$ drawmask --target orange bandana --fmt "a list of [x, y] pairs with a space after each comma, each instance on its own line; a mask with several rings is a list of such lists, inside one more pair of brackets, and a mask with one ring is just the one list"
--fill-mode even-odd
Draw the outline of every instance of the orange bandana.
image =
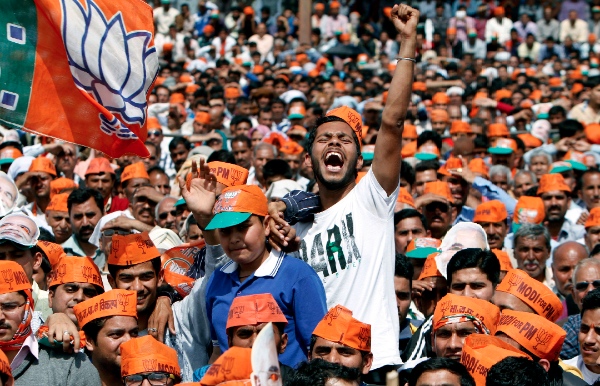
[[167, 269], [163, 271], [164, 273], [164, 281], [176, 290], [182, 298], [184, 298], [191, 293], [195, 282], [195, 279], [189, 277], [185, 275], [180, 274]]
[[142, 233], [126, 235], [114, 235], [112, 238], [112, 247], [108, 259], [108, 265], [129, 266], [140, 264], [161, 256], [161, 255], [150, 238], [148, 232], [142, 232]]
[[537, 192], [538, 195], [554, 191], [565, 191], [571, 193], [571, 189], [565, 182], [564, 177], [560, 174], [543, 174], [539, 182], [539, 186]]
[[484, 300], [451, 294], [449, 293], [438, 302], [435, 309], [433, 317], [433, 329], [434, 331], [451, 322], [454, 317], [463, 315], [468, 319], [464, 321], [473, 321], [475, 325], [480, 324], [482, 328], [478, 328], [479, 333], [494, 334], [496, 330], [496, 325], [500, 316], [500, 311], [498, 307], [489, 302]]
[[591, 209], [588, 217], [585, 223], [585, 227], [586, 229], [590, 227], [599, 226], [600, 226], [600, 207], [596, 207]]
[[2, 374], [7, 375], [9, 380], [13, 380], [12, 373], [10, 363], [7, 357], [4, 352], [0, 351], [0, 374]]
[[342, 106], [327, 112], [326, 116], [335, 116], [341, 119], [349, 125], [353, 130], [357, 136], [360, 142], [362, 139], [362, 118], [358, 112], [346, 106]]
[[100, 174], [104, 173], [109, 174], [115, 174], [114, 170], [111, 166], [111, 164], [109, 160], [103, 157], [98, 157], [91, 160], [89, 165], [85, 173], [85, 177], [92, 174]]
[[71, 193], [61, 193], [54, 195], [51, 199], [51, 200], [46, 209], [46, 212], [51, 211], [55, 211], [59, 212], [68, 213], [68, 208], [67, 201], [70, 194]]
[[73, 308], [74, 313], [78, 321], [79, 328], [81, 329], [89, 322], [97, 319], [112, 316], [130, 316], [137, 319], [137, 294], [135, 291], [114, 289], [77, 304]]
[[299, 155], [303, 153], [304, 152], [304, 148], [296, 142], [291, 140], [288, 140], [282, 145], [280, 149], [279, 149], [281, 153], [291, 155]]
[[484, 160], [479, 158], [474, 158], [469, 162], [468, 167], [470, 170], [477, 174], [478, 174], [484, 178], [489, 179], [489, 169]]
[[402, 134], [402, 138], [407, 139], [415, 139], [415, 141], [418, 137], [417, 130], [416, 126], [409, 124], [405, 124], [404, 127]]
[[23, 343], [32, 332], [31, 327], [31, 321], [34, 308], [34, 302], [32, 296], [32, 287], [22, 267], [17, 263], [12, 261], [2, 260], [0, 263], [0, 271], [1, 275], [0, 286], [0, 294], [24, 291], [26, 295], [26, 301], [24, 311], [24, 315], [13, 337], [8, 341], [0, 342], [0, 351], [16, 351], [21, 349]]
[[561, 349], [566, 336], [565, 330], [541, 316], [529, 313], [510, 310], [503, 311], [498, 324], [497, 333], [502, 332], [517, 342], [532, 354], [541, 359], [546, 359], [550, 361], [558, 360]]
[[181, 373], [176, 350], [164, 344], [159, 342], [151, 336], [147, 335], [146, 336], [135, 338], [121, 344], [120, 348], [121, 352], [121, 377], [148, 372], [163, 372], [174, 375], [180, 379]]
[[493, 123], [495, 124], [490, 124], [488, 127], [488, 132], [487, 134], [488, 138], [493, 137], [509, 137], [510, 133], [506, 125], [501, 123]]
[[507, 357], [523, 357], [531, 360], [529, 356], [515, 348], [509, 344], [496, 337], [480, 334], [470, 334], [465, 340], [460, 361], [467, 369], [474, 379], [477, 386], [486, 386], [486, 377], [491, 367], [502, 360]]
[[336, 305], [335, 307], [331, 308], [328, 312], [315, 328], [313, 335], [317, 336], [329, 341], [341, 344], [362, 351], [370, 352], [371, 348], [371, 325], [363, 323], [352, 317], [352, 311], [340, 305]]
[[65, 190], [73, 190], [79, 188], [79, 186], [74, 180], [63, 177], [55, 179], [50, 182], [50, 194], [51, 198], [56, 195], [61, 193]]
[[63, 256], [56, 265], [53, 265], [53, 272], [49, 286], [49, 288], [67, 283], [90, 283], [98, 287], [104, 293], [104, 287], [99, 269], [90, 257]]
[[497, 287], [496, 291], [506, 292], [515, 296], [532, 308], [537, 314], [542, 316], [551, 321], [555, 322], [561, 314], [563, 307], [559, 298], [544, 284], [532, 278], [524, 271], [518, 269], [514, 269], [507, 272], [506, 276]]
[[214, 161], [207, 164], [211, 172], [217, 177], [217, 181], [227, 186], [227, 187], [245, 184], [247, 180], [249, 171], [246, 169], [237, 165], [232, 164], [218, 161]]
[[407, 190], [407, 189], [401, 187], [399, 193], [397, 201], [408, 205], [412, 207], [413, 208], [415, 208], [415, 204], [414, 200], [412, 196]]
[[473, 134], [473, 132], [469, 123], [463, 121], [458, 120], [454, 121], [453, 120], [450, 130], [450, 134], [457, 134], [462, 133], [469, 134]]
[[444, 198], [449, 202], [452, 203], [454, 200], [452, 196], [450, 188], [448, 182], [438, 181], [434, 181], [432, 182], [426, 182], [424, 189], [424, 194], [431, 193]]
[[448, 122], [449, 120], [449, 116], [446, 110], [440, 109], [435, 109], [431, 111], [430, 116], [431, 121], [439, 121]]
[[502, 202], [498, 200], [490, 200], [492, 201], [485, 202], [477, 206], [473, 222], [478, 223], [493, 223], [506, 222], [508, 215], [506, 208]]
[[251, 325], [257, 325], [261, 323], [266, 323], [270, 322], [277, 323], [284, 323], [287, 325], [288, 322], [274, 298], [269, 292], [264, 294], [260, 294], [244, 296], [239, 296], [234, 299], [231, 305], [226, 326], [226, 330], [232, 327]]
[[[230, 385], [236, 385], [230, 381], [242, 381], [250, 379], [252, 371], [251, 358], [252, 349], [248, 348], [235, 347], [231, 347], [221, 355], [210, 367], [200, 382], [200, 386], [211, 386], [223, 384]], [[250, 385], [250, 382], [246, 383], [240, 383]]]
[[137, 178], [141, 178], [145, 179], [150, 180], [149, 176], [145, 168], [144, 162], [140, 162], [134, 163], [125, 167], [121, 175], [121, 183], [131, 179]]
[[43, 156], [39, 156], [33, 160], [28, 171], [29, 172], [44, 172], [50, 174], [56, 178], [57, 175], [54, 163], [48, 158]]
[[456, 157], [452, 156], [450, 156], [444, 165], [439, 168], [437, 172], [445, 176], [452, 176], [451, 170], [455, 170], [459, 169], [463, 167], [462, 160]]
[[495, 255], [499, 261], [500, 265], [500, 270], [506, 272], [513, 269], [512, 263], [509, 256], [507, 252], [497, 249], [492, 249], [492, 251]]
[[432, 100], [433, 104], [442, 104], [446, 105], [449, 104], [450, 100], [446, 93], [440, 92], [438, 92], [433, 95]]
[[67, 256], [63, 249], [61, 245], [54, 243], [46, 241], [38, 241], [36, 245], [41, 249], [48, 259], [52, 268], [58, 263], [61, 258]]
[[435, 252], [429, 255], [428, 255], [426, 259], [420, 275], [418, 280], [422, 280], [429, 277], [444, 277], [441, 272], [437, 268], [437, 264], [435, 258], [440, 252]]

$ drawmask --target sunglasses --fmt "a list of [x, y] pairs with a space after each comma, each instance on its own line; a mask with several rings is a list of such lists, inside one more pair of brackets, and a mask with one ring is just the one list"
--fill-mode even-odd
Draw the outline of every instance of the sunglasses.
[[148, 137], [154, 136], [158, 136], [157, 137], [161, 135], [162, 133], [162, 132], [158, 130], [154, 130], [152, 131], [148, 131]]
[[169, 212], [164, 212], [160, 213], [158, 217], [159, 217], [160, 220], [166, 220], [169, 214], [174, 217], [178, 216], [177, 215], [177, 211], [176, 210], [172, 210]]
[[574, 285], [574, 288], [578, 291], [584, 291], [589, 287], [590, 283], [595, 289], [600, 288], [600, 280], [593, 280], [595, 281], [586, 282], [588, 281], [579, 282]]
[[429, 212], [434, 212], [438, 209], [443, 213], [447, 213], [450, 209], [448, 205], [440, 202], [432, 202], [434, 203], [426, 204], [425, 209]]
[[131, 234], [131, 232], [127, 230], [115, 229], [107, 229], [103, 231], [102, 230], [102, 235], [106, 237], [111, 237], [116, 234], [117, 235], [127, 235]]

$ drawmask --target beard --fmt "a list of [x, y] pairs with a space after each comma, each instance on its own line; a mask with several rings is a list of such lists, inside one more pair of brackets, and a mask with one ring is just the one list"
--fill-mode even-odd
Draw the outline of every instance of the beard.
[[343, 176], [338, 180], [327, 180], [323, 175], [322, 171], [320, 170], [321, 164], [315, 156], [311, 157], [313, 169], [314, 176], [316, 181], [324, 188], [331, 191], [338, 190], [342, 189], [346, 187], [356, 180], [357, 175], [356, 164], [357, 158], [355, 157], [347, 161], [349, 166]]

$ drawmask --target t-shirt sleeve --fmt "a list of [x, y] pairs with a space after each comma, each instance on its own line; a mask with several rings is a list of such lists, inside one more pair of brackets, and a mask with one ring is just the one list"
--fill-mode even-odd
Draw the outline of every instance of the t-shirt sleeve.
[[294, 286], [294, 313], [297, 335], [302, 346], [309, 347], [312, 333], [317, 325], [322, 319], [327, 312], [327, 308], [325, 292], [322, 282], [316, 274], [311, 274], [297, 281]]
[[392, 194], [388, 196], [387, 193], [379, 183], [376, 178], [371, 168], [364, 177], [359, 182], [356, 186], [355, 200], [365, 207], [366, 210], [380, 218], [389, 218], [393, 216], [395, 204], [399, 193], [400, 181]]
[[213, 325], [212, 314], [213, 305], [214, 301], [213, 290], [213, 285], [215, 274], [212, 274], [209, 280], [206, 291], [206, 310], [208, 322], [209, 322], [211, 338], [214, 346], [218, 346], [218, 339], [216, 331]]

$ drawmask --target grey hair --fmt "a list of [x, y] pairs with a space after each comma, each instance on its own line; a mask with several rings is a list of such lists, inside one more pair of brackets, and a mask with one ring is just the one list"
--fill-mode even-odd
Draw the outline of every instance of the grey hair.
[[523, 224], [515, 233], [513, 238], [514, 242], [515, 250], [519, 238], [538, 238], [539, 236], [543, 236], [545, 240], [545, 245], [548, 251], [551, 252], [551, 237], [549, 232], [547, 228], [542, 225], [534, 224]]
[[587, 258], [582, 260], [575, 266], [571, 280], [574, 285], [576, 282], [576, 276], [578, 272], [581, 268], [584, 268], [590, 265], [596, 266], [600, 271], [600, 261], [594, 258]]
[[159, 201], [155, 208], [155, 220], [158, 220], [159, 214], [159, 208], [164, 201], [168, 199], [172, 199], [176, 202], [178, 199], [172, 196], [165, 196]]
[[536, 175], [532, 171], [528, 170], [519, 170], [515, 175], [513, 182], [519, 177], [522, 175], [529, 175], [532, 181], [532, 184], [535, 185], [538, 183]]
[[257, 151], [262, 150], [268, 149], [273, 151], [275, 159], [276, 158], [278, 158], [278, 152], [276, 147], [275, 146], [265, 142], [260, 142], [254, 146], [253, 153], [254, 157], [255, 155], [256, 157]]
[[541, 148], [537, 148], [532, 150], [529, 152], [529, 160], [528, 164], [531, 164], [531, 160], [535, 157], [542, 156], [546, 157], [549, 165], [553, 162], [552, 156], [542, 149]]
[[490, 179], [494, 176], [499, 174], [503, 174], [506, 175], [508, 184], [511, 185], [513, 183], [511, 170], [507, 167], [503, 165], [494, 165], [490, 167], [489, 172]]
[[190, 226], [197, 223], [193, 215], [193, 213], [190, 213], [184, 222], [181, 229], [179, 233], [180, 238], [186, 242], [190, 241], [187, 238]]

